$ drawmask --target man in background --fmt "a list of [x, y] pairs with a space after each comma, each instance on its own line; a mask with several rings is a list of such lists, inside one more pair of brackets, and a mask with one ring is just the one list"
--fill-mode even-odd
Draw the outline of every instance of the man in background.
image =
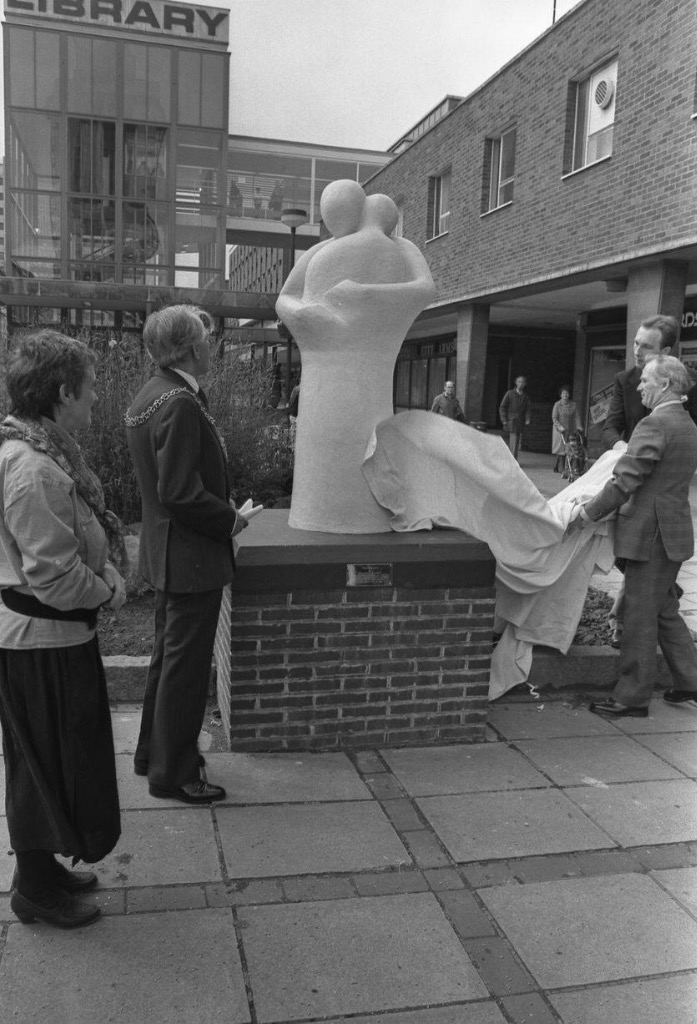
[[515, 381], [515, 387], [506, 392], [499, 407], [499, 415], [505, 431], [509, 434], [509, 448], [517, 461], [524, 427], [530, 425], [531, 419], [531, 401], [525, 391], [527, 381], [524, 376], [518, 376]]
[[455, 396], [455, 387], [453, 381], [446, 381], [444, 387], [444, 391], [440, 394], [436, 396], [431, 407], [431, 411], [437, 414], [446, 416], [464, 423], [464, 415], [459, 402]]

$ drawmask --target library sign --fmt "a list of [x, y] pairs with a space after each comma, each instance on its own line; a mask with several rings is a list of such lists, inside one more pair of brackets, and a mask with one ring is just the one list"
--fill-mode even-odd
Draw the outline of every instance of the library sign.
[[130, 29], [141, 32], [163, 34], [225, 44], [229, 42], [229, 10], [161, 0], [4, 0], [4, 14], [39, 18], [43, 20], [60, 21], [87, 26]]

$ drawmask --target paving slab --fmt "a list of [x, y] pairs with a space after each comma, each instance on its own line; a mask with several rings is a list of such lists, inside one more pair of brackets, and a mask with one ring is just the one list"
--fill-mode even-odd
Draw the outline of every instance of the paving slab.
[[496, 1005], [490, 1002], [483, 1003], [468, 1003], [445, 1007], [432, 1007], [415, 1010], [380, 1013], [368, 1016], [358, 1016], [335, 1018], [323, 1022], [323, 1024], [505, 1024], [505, 1019]]
[[227, 1024], [246, 1024], [250, 1019], [231, 913], [227, 910], [204, 910], [106, 918], [89, 928], [66, 933], [43, 925], [24, 926], [16, 923], [9, 927], [2, 963], [3, 982], [0, 991], [0, 1020], [29, 1024], [106, 1024], [111, 1021], [120, 1024], [186, 1024], [218, 1021]]
[[130, 711], [116, 710], [111, 713], [115, 752], [119, 754], [128, 754], [132, 756], [135, 751], [139, 732], [141, 716], [140, 711]]
[[697, 782], [690, 780], [617, 784], [604, 788], [589, 787], [564, 789], [564, 793], [572, 800], [595, 822], [623, 847], [650, 844], [661, 844], [697, 840]]
[[559, 786], [587, 785], [594, 786], [617, 782], [648, 780], [675, 779], [682, 777], [678, 771], [630, 738], [623, 736], [611, 736], [556, 739], [552, 738], [518, 742], [517, 747], [542, 771]]
[[613, 724], [617, 729], [630, 735], [669, 732], [697, 732], [697, 705], [686, 703], [678, 705], [669, 705], [661, 698], [654, 698], [650, 705], [650, 713], [648, 718], [623, 718], [616, 720]]
[[252, 807], [219, 807], [216, 811], [219, 833], [228, 872], [233, 879], [357, 871], [411, 865], [411, 858], [379, 805], [374, 802], [342, 802], [335, 804], [283, 805]]
[[[545, 989], [599, 983], [697, 968], [697, 923], [648, 876], [633, 875], [572, 879], [480, 890], [481, 898], [541, 987]], [[640, 1014], [637, 1020], [653, 1020]], [[671, 1020], [662, 1015], [654, 1020]]]
[[590, 714], [585, 706], [575, 705], [570, 702], [549, 701], [545, 700], [538, 702], [525, 702], [500, 704], [496, 702], [491, 705], [488, 716], [489, 725], [493, 727], [507, 740], [528, 739], [538, 739], [552, 737], [610, 735], [616, 735], [616, 731], [611, 724], [598, 716]]
[[651, 877], [661, 885], [687, 909], [697, 917], [697, 867], [670, 869], [651, 871]]
[[222, 877], [210, 808], [183, 808], [179, 807], [168, 810], [126, 811], [122, 813], [122, 835], [114, 851], [94, 866], [103, 887], [146, 886], [221, 881]]
[[345, 800], [371, 800], [371, 794], [345, 753], [299, 754], [225, 753], [209, 755], [207, 759], [207, 775], [227, 790], [227, 799], [222, 803], [253, 804]]
[[9, 891], [16, 864], [14, 856], [11, 852], [9, 834], [7, 824], [7, 818], [3, 815], [0, 819], [0, 891]]
[[549, 998], [565, 1024], [654, 1024], [697, 1024], [697, 973], [644, 980], [571, 992], [550, 993]]
[[500, 744], [460, 745], [441, 747], [392, 749], [382, 751], [382, 755], [407, 792], [412, 796], [424, 796], [545, 787], [550, 785], [549, 781], [532, 767], [521, 754], [500, 742]]
[[416, 801], [452, 857], [459, 862], [483, 860], [614, 847], [614, 843], [602, 830], [587, 819], [561, 792], [554, 790], [526, 790], [511, 792], [422, 798]]
[[413, 894], [328, 902], [244, 908], [238, 912], [257, 1017], [262, 1024], [299, 1018], [335, 1017], [348, 1014], [422, 1007], [483, 998], [489, 995], [432, 894]]
[[642, 745], [659, 755], [686, 775], [692, 778], [697, 778], [697, 740], [693, 734], [688, 732], [680, 733], [665, 733], [639, 737]]

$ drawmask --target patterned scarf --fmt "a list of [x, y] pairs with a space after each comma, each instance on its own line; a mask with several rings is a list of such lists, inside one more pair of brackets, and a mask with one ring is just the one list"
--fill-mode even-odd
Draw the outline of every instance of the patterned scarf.
[[48, 419], [44, 418], [40, 421], [7, 416], [0, 426], [0, 444], [7, 440], [20, 440], [26, 442], [35, 450], [49, 456], [74, 481], [78, 494], [92, 510], [106, 534], [110, 559], [123, 575], [128, 571], [128, 557], [124, 540], [124, 527], [118, 517], [106, 508], [102, 486], [98, 478], [89, 467], [77, 442]]

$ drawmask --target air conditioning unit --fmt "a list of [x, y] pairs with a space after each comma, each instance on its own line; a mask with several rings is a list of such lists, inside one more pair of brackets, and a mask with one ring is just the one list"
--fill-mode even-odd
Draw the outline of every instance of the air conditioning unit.
[[602, 78], [597, 84], [594, 93], [594, 99], [596, 104], [602, 109], [606, 109], [612, 101], [614, 94], [614, 82], [610, 79]]

